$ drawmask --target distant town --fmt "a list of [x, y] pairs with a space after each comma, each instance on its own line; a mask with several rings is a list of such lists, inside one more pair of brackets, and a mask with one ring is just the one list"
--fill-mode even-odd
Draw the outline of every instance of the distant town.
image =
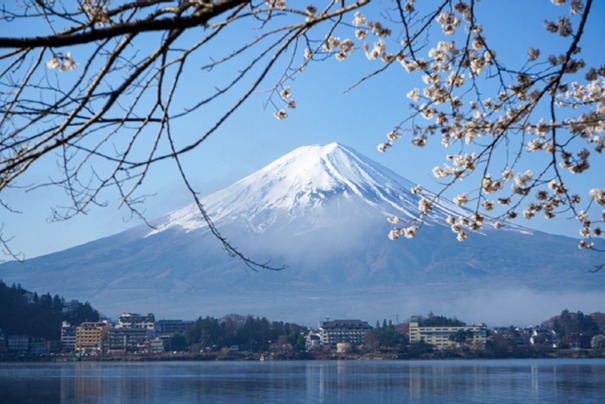
[[37, 295], [14, 285], [9, 287], [0, 281], [0, 360], [165, 360], [176, 359], [231, 360], [236, 359], [259, 360], [357, 358], [397, 359], [547, 357], [605, 357], [605, 314], [564, 311], [535, 327], [519, 328], [514, 326], [489, 328], [484, 324], [468, 325], [460, 320], [430, 313], [425, 316], [412, 316], [405, 323], [396, 324], [386, 319], [373, 325], [361, 319], [320, 319], [316, 328], [251, 316], [232, 314], [219, 318], [201, 317], [194, 321], [179, 319], [157, 319], [153, 313], [142, 314], [125, 312], [115, 321], [104, 319], [88, 304], [74, 300], [67, 302], [59, 296]]

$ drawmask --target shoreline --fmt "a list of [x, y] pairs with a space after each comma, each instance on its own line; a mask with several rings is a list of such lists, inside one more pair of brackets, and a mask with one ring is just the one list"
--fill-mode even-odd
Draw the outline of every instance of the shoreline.
[[319, 361], [356, 360], [450, 360], [535, 359], [605, 359], [605, 350], [595, 350], [589, 349], [573, 350], [569, 349], [542, 353], [532, 352], [521, 352], [517, 354], [495, 355], [480, 351], [472, 352], [438, 351], [427, 354], [414, 356], [391, 352], [387, 353], [348, 353], [344, 354], [332, 353], [295, 353], [289, 354], [253, 353], [249, 352], [224, 354], [220, 353], [176, 353], [125, 355], [73, 356], [47, 356], [25, 357], [0, 357], [0, 362], [140, 362], [202, 361], [290, 361], [315, 360]]

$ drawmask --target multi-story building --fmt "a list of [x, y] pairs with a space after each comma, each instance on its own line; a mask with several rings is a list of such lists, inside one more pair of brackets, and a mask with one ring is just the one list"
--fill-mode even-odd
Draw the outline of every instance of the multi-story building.
[[143, 328], [149, 330], [155, 330], [155, 318], [154, 314], [150, 313], [146, 315], [142, 315], [135, 313], [123, 313], [119, 318], [117, 323], [116, 328]]
[[69, 322], [63, 321], [61, 329], [61, 351], [66, 352], [71, 352], [75, 351], [76, 345], [76, 327], [72, 326]]
[[30, 339], [29, 350], [29, 354], [32, 356], [43, 356], [48, 354], [48, 351], [46, 343], [47, 342], [45, 338], [43, 337], [31, 337]]
[[473, 343], [477, 343], [485, 345], [487, 338], [487, 328], [484, 324], [468, 326], [421, 326], [418, 317], [410, 317], [409, 338], [410, 344], [418, 343], [421, 341], [434, 346], [439, 349], [447, 348], [456, 344], [450, 337], [460, 331], [468, 332], [469, 340]]
[[331, 321], [324, 321], [319, 323], [319, 336], [322, 345], [332, 345], [343, 342], [346, 342], [354, 344], [359, 344], [363, 343], [364, 335], [372, 329], [367, 322], [359, 320], [333, 320]]
[[76, 328], [76, 351], [79, 353], [101, 353], [103, 349], [103, 343], [107, 336], [110, 326], [110, 324], [106, 321], [101, 322], [85, 322]]
[[155, 329], [156, 335], [171, 335], [177, 332], [183, 332], [194, 323], [192, 321], [176, 320], [160, 320], [155, 322]]
[[107, 337], [106, 345], [108, 353], [121, 353], [142, 352], [148, 350], [148, 330], [144, 328], [119, 328], [115, 328], [109, 329]]
[[30, 337], [23, 335], [8, 335], [6, 340], [7, 342], [7, 347], [8, 351], [21, 356], [27, 355], [29, 351], [29, 347]]

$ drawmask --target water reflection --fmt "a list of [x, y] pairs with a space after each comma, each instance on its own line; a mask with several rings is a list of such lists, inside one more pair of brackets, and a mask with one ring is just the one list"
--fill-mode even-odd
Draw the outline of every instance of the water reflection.
[[[47, 368], [45, 363], [41, 365], [33, 363], [26, 367], [20, 366], [22, 364], [16, 364], [0, 363], [0, 403], [19, 403], [23, 402], [40, 403], [57, 403], [62, 401], [60, 395], [60, 386], [57, 378], [46, 377]], [[31, 382], [36, 379], [36, 383]]]
[[531, 368], [531, 387], [532, 397], [535, 399], [539, 397], [539, 379], [538, 366], [536, 365], [531, 365], [530, 370]]
[[89, 403], [95, 402], [142, 403], [160, 402], [165, 403], [227, 402], [232, 403], [332, 403], [336, 402], [359, 403], [385, 403], [398, 402], [421, 403], [489, 403], [514, 402], [537, 403], [566, 402], [605, 403], [605, 388], [601, 387], [605, 376], [605, 361], [577, 360], [537, 360], [513, 361], [342, 361], [320, 362], [228, 362], [112, 363], [96, 362], [29, 364], [14, 364], [0, 363], [0, 403], [26, 402]]
[[408, 373], [409, 398], [413, 400], [419, 400], [426, 396], [428, 391], [433, 396], [437, 398], [459, 397], [459, 398], [470, 395], [475, 399], [479, 399], [485, 402], [489, 401], [488, 397], [483, 397], [489, 388], [489, 369], [483, 365], [470, 362], [434, 362], [417, 362], [409, 364]]

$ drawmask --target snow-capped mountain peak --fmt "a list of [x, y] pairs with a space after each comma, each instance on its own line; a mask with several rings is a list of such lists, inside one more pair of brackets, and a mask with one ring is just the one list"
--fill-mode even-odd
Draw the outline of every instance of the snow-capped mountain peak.
[[[331, 201], [341, 198], [352, 203], [368, 204], [383, 216], [396, 215], [413, 218], [418, 212], [418, 196], [411, 194], [410, 190], [414, 184], [374, 161], [339, 143], [331, 143], [324, 146], [318, 145], [300, 147], [276, 160], [265, 167], [235, 183], [202, 199], [208, 213], [217, 225], [239, 221], [255, 232], [260, 232], [280, 220], [287, 221], [304, 216], [313, 217], [313, 211], [324, 207]], [[188, 231], [204, 227], [196, 206], [192, 204], [166, 216], [150, 235], [178, 226]], [[449, 203], [440, 209], [443, 213], [460, 212], [459, 208]]]

